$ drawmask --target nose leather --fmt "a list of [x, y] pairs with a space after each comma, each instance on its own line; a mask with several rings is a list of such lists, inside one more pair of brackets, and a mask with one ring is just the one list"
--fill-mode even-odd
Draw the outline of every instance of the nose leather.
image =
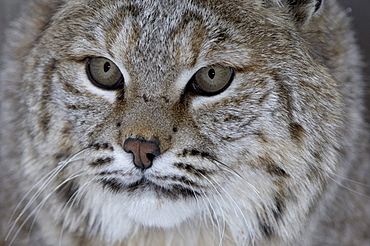
[[124, 145], [124, 151], [128, 153], [132, 153], [133, 155], [133, 162], [136, 167], [142, 169], [142, 170], [147, 169], [151, 167], [153, 162], [153, 159], [161, 154], [160, 150], [159, 143], [158, 143], [154, 141], [136, 138], [129, 138], [125, 140]]

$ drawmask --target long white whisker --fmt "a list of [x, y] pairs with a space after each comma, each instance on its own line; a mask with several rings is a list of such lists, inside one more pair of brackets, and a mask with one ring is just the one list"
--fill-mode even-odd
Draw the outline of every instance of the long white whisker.
[[[82, 195], [93, 181], [94, 181], [94, 178], [91, 178], [90, 180], [86, 182], [74, 192], [74, 193], [69, 199], [65, 205], [64, 205], [61, 213], [64, 214], [64, 212], [68, 205], [69, 205], [69, 208], [66, 214], [65, 218], [68, 218], [71, 210], [74, 205], [78, 199], [78, 198], [80, 194], [82, 198]], [[59, 239], [59, 245], [61, 245], [63, 234], [66, 227], [66, 222], [64, 219]]]
[[247, 183], [252, 189], [261, 201], [263, 200], [260, 195], [260, 193], [258, 189], [252, 184], [242, 176], [234, 170], [233, 169], [229, 167], [225, 164], [220, 161], [216, 160], [213, 160], [220, 164], [222, 165], [220, 166], [216, 164], [220, 169], [228, 172], [235, 176], [235, 175], [243, 180], [243, 182]]
[[[234, 175], [242, 179], [243, 180], [245, 180], [245, 178], [240, 174], [230, 167], [228, 166], [224, 163], [216, 159], [212, 159], [212, 161], [216, 162], [217, 167], [218, 167], [223, 170], [233, 174]], [[217, 163], [219, 164], [221, 165], [217, 165]]]
[[70, 157], [66, 160], [59, 163], [58, 165], [63, 165], [65, 163], [69, 164], [70, 163], [74, 161], [76, 161], [76, 159], [75, 158], [87, 151], [92, 149], [90, 148], [92, 147], [87, 147], [79, 151]]
[[219, 187], [221, 188], [224, 193], [232, 202], [235, 206], [234, 209], [234, 213], [238, 216], [238, 214], [236, 210], [235, 211], [235, 207], [236, 207], [240, 214], [242, 215], [244, 222], [247, 222], [247, 219], [246, 219], [244, 214], [240, 207], [239, 206], [236, 202], [234, 198], [227, 192], [226, 191], [215, 179], [212, 179], [214, 183], [215, 182], [218, 186]]
[[[73, 161], [74, 161], [74, 158], [81, 154], [89, 148], [85, 148], [64, 161], [59, 163], [55, 168], [48, 173], [34, 185], [31, 188], [23, 197], [18, 203], [11, 216], [8, 223], [12, 226], [11, 227], [8, 233], [5, 240], [7, 240], [11, 232], [13, 231], [16, 224], [18, 220], [22, 217], [25, 212], [31, 205], [39, 196], [44, 189], [51, 181], [53, 179], [57, 176], [60, 171], [64, 169], [67, 165]], [[17, 217], [11, 225], [11, 220], [13, 220], [13, 217], [15, 213], [18, 209], [22, 203], [31, 192], [33, 190], [42, 182], [44, 182], [38, 189], [22, 210], [20, 214]], [[45, 177], [47, 179], [44, 181]]]
[[[38, 182], [37, 183], [38, 185], [41, 181], [45, 182], [40, 186], [36, 192], [24, 207], [20, 213], [11, 225], [11, 227], [9, 230], [5, 239], [7, 241], [10, 235], [13, 231], [16, 225], [16, 224], [24, 214], [30, 207], [32, 204], [39, 196], [44, 189], [51, 181], [61, 170], [63, 167], [58, 166], [46, 175], [50, 175], [49, 176], [45, 176], [43, 177], [48, 177], [45, 181], [42, 179]], [[16, 208], [13, 213], [14, 214], [19, 207], [20, 205], [30, 193], [36, 186], [35, 184], [30, 190], [22, 199], [18, 204]]]
[[36, 183], [34, 184], [18, 203], [14, 210], [13, 211], [8, 222], [8, 224], [11, 224], [15, 213], [17, 211], [21, 204], [31, 192], [34, 189], [42, 182], [44, 181], [44, 179], [50, 178], [53, 173], [58, 171], [58, 168], [60, 167], [56, 167], [48, 173]]
[[340, 186], [354, 193], [366, 198], [370, 199], [370, 197], [354, 190], [344, 185], [333, 178], [329, 176], [327, 177], [330, 179]]
[[[7, 241], [14, 230], [17, 223], [20, 219], [31, 206], [35, 201], [41, 194], [43, 191], [50, 183], [66, 166], [75, 161], [76, 161], [76, 157], [80, 157], [78, 156], [83, 153], [90, 148], [84, 148], [76, 153], [66, 160], [59, 163], [53, 170], [48, 173], [30, 189], [18, 204], [14, 211], [12, 217], [21, 204], [26, 198], [38, 185], [42, 183], [42, 184], [31, 198], [24, 207], [20, 213], [11, 225], [11, 227], [8, 232], [6, 236], [5, 241]], [[29, 219], [30, 216], [28, 216], [18, 229], [13, 238], [11, 241], [10, 245], [12, 244], [15, 239], [16, 235], [17, 236], [24, 225]]]
[[41, 208], [45, 203], [52, 193], [53, 193], [65, 184], [70, 181], [78, 177], [82, 176], [83, 173], [81, 171], [77, 171], [71, 175], [65, 180], [60, 184], [47, 196], [42, 200], [40, 209], [38, 209], [38, 211], [35, 215], [31, 226], [31, 230], [33, 226], [37, 217], [39, 212], [40, 212]]
[[364, 183], [358, 182], [354, 180], [349, 179], [341, 176], [335, 173], [331, 172], [329, 173], [322, 169], [322, 167], [316, 166], [315, 167], [315, 168], [328, 176], [330, 176], [331, 175], [336, 177], [342, 180], [352, 183], [356, 184], [361, 186], [370, 187], [370, 184], [366, 184]]
[[[209, 199], [207, 195], [203, 192], [203, 199], [206, 199], [208, 204], [208, 206], [207, 207], [210, 213], [210, 221], [212, 222], [213, 226], [212, 225], [213, 231], [216, 228], [220, 237], [220, 242], [222, 241], [221, 237], [222, 237], [221, 227], [216, 211], [213, 206], [211, 201]], [[213, 218], [215, 219], [213, 221], [212, 217]], [[213, 216], [212, 215], [213, 213]]]
[[340, 186], [350, 191], [363, 197], [368, 198], [370, 199], [370, 197], [354, 190], [345, 185], [340, 182], [336, 180], [332, 176], [336, 177], [342, 180], [355, 184], [366, 187], [370, 187], [370, 185], [369, 185], [362, 183], [349, 179], [342, 177], [339, 175], [331, 172], [329, 173], [324, 170], [321, 167], [315, 166], [312, 167], [314, 168], [322, 173], [327, 177]]
[[[220, 238], [220, 246], [222, 243], [223, 237], [224, 239], [226, 225], [224, 224], [226, 223], [225, 216], [223, 209], [219, 202], [216, 199], [217, 204], [219, 207], [222, 214], [223, 220], [223, 224], [222, 228], [217, 218], [217, 216], [215, 213], [216, 219], [216, 221], [218, 225]], [[201, 176], [209, 182], [215, 191], [220, 197], [224, 202], [225, 203], [224, 197], [222, 195], [210, 179], [207, 178], [204, 174], [200, 173], [199, 173]], [[209, 202], [210, 206], [212, 206], [211, 203], [210, 204]], [[213, 207], [211, 208], [215, 211]]]
[[38, 214], [40, 210], [43, 206], [48, 198], [57, 190], [63, 185], [67, 182], [77, 177], [81, 176], [81, 174], [79, 174], [66, 180], [60, 184], [49, 193], [35, 208], [26, 218], [15, 233], [9, 245], [10, 246], [12, 245], [15, 239], [19, 233], [20, 231], [30, 218], [36, 213], [35, 217], [37, 217]]

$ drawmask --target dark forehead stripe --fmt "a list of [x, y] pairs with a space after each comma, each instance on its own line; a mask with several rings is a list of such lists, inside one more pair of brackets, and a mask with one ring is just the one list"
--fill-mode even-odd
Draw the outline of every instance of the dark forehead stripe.
[[[117, 36], [121, 33], [124, 26], [129, 19], [132, 29], [138, 28], [136, 24], [131, 22], [144, 11], [142, 8], [136, 4], [131, 3], [127, 3], [117, 8], [112, 11], [110, 16], [102, 20], [102, 23], [100, 29], [104, 32], [105, 36], [105, 42], [107, 50], [111, 57], [115, 57], [115, 54], [112, 53], [112, 47], [117, 40]], [[126, 34], [129, 39], [136, 39], [138, 35], [133, 35], [139, 31], [137, 30], [131, 30], [131, 32]]]
[[[118, 34], [122, 33], [122, 28], [125, 23], [129, 22], [130, 28], [135, 29], [133, 33], [139, 34], [128, 38], [137, 46], [135, 51], [140, 52], [153, 58], [160, 59], [163, 48], [169, 49], [172, 39], [179, 30], [183, 31], [190, 22], [203, 22], [204, 18], [204, 14], [194, 8], [189, 7], [190, 4], [185, 4], [179, 3], [168, 5], [159, 1], [154, 2], [146, 3], [145, 8], [139, 4], [125, 3], [118, 7], [112, 7], [109, 16], [105, 16], [102, 20], [97, 22], [100, 31], [104, 32], [108, 53], [116, 41]], [[192, 46], [199, 48], [199, 44], [194, 45], [194, 39], [192, 39]], [[95, 21], [99, 16], [90, 18]], [[131, 30], [128, 35], [132, 35]], [[183, 10], [179, 11], [180, 7]], [[133, 39], [136, 39], [134, 43]]]

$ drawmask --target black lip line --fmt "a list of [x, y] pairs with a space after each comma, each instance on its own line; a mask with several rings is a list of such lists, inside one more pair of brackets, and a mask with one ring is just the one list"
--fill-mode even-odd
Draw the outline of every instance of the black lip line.
[[158, 185], [144, 177], [137, 181], [130, 184], [124, 184], [115, 178], [103, 178], [99, 180], [103, 185], [103, 187], [108, 189], [115, 193], [127, 192], [132, 193], [147, 190], [151, 190], [156, 193], [160, 197], [164, 196], [168, 198], [175, 199], [190, 197], [198, 197], [201, 195], [198, 191], [184, 187], [180, 185], [172, 185], [172, 188], [166, 188]]

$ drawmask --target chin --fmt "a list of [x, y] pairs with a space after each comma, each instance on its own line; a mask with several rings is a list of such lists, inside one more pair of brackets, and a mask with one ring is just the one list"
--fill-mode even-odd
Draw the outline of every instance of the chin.
[[107, 241], [113, 242], [122, 241], [126, 238], [131, 236], [138, 228], [142, 229], [159, 228], [168, 229], [180, 226], [183, 222], [196, 221], [201, 213], [199, 201], [193, 198], [187, 197], [179, 197], [175, 198], [166, 193], [166, 189], [161, 189], [152, 184], [149, 184], [140, 190], [138, 189], [133, 192], [114, 192], [98, 186], [86, 193], [85, 200], [85, 213], [88, 217], [89, 230], [93, 232], [97, 232]]

